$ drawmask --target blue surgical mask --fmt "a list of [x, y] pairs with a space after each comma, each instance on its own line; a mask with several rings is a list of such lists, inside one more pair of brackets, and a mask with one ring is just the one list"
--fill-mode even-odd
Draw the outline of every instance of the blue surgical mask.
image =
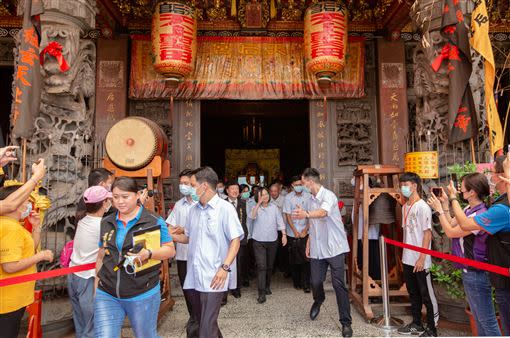
[[179, 186], [179, 190], [181, 194], [185, 196], [189, 196], [190, 194], [190, 187], [189, 185], [181, 184]]
[[413, 193], [411, 189], [411, 187], [407, 186], [402, 186], [401, 189], [402, 194], [407, 198], [409, 198], [412, 194]]
[[241, 198], [246, 200], [247, 199], [250, 197], [250, 192], [244, 192], [241, 194]]
[[196, 194], [196, 188], [192, 187], [190, 187], [189, 190], [189, 195], [192, 199], [193, 201], [198, 202], [200, 200], [200, 196]]
[[24, 219], [28, 217], [32, 211], [32, 203], [28, 203], [28, 204], [25, 211], [21, 214], [21, 219]]
[[303, 192], [310, 193], [311, 193], [310, 189], [309, 189], [305, 186], [303, 186]]
[[223, 188], [218, 188], [216, 189], [218, 194], [223, 194], [225, 189]]
[[296, 185], [298, 186], [294, 186], [294, 189], [296, 193], [302, 193], [304, 191], [304, 187], [301, 185]]

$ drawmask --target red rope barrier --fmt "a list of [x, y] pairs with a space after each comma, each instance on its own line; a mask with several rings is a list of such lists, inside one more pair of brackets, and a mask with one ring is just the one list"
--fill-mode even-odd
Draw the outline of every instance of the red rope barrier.
[[447, 260], [479, 269], [499, 274], [510, 278], [510, 267], [502, 267], [482, 262], [460, 257], [453, 255], [427, 249], [407, 244], [393, 240], [394, 239], [384, 238], [385, 242], [392, 245], [426, 254], [438, 258]]
[[0, 287], [32, 281], [38, 280], [60, 276], [83, 271], [90, 270], [95, 268], [96, 262], [87, 264], [54, 270], [47, 271], [36, 273], [18, 276], [4, 279], [0, 279]]

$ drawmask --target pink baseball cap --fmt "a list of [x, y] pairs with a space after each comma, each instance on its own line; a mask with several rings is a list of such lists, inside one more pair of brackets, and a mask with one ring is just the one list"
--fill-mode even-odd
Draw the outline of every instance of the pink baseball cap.
[[93, 186], [85, 190], [83, 198], [85, 202], [89, 204], [96, 203], [103, 201], [108, 198], [112, 198], [112, 193], [110, 192], [105, 188], [101, 186]]

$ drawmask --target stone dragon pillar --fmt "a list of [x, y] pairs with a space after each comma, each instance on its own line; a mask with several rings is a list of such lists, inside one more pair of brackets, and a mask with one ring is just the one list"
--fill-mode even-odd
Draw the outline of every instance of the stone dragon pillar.
[[93, 139], [93, 125], [95, 106], [96, 47], [93, 41], [80, 38], [88, 30], [95, 28], [96, 0], [43, 0], [45, 12], [41, 17], [42, 33], [41, 50], [54, 40], [63, 46], [63, 55], [71, 69], [62, 73], [55, 58], [47, 56], [41, 70], [43, 83], [40, 112], [35, 121], [35, 131], [27, 147], [27, 163], [32, 163], [38, 158], [44, 158], [47, 163], [48, 172], [43, 184], [47, 191], [52, 204], [45, 221], [46, 226], [51, 226], [74, 215], [76, 205], [82, 193], [87, 186], [87, 178], [92, 165], [94, 144]]

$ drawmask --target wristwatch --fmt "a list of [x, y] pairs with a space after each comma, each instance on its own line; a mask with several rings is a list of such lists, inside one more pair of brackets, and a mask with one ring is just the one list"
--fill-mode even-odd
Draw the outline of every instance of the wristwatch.
[[152, 257], [152, 251], [150, 249], [146, 249], [149, 253], [148, 259], [149, 261]]
[[226, 264], [222, 264], [221, 268], [225, 271], [227, 272], [231, 272], [230, 266]]

